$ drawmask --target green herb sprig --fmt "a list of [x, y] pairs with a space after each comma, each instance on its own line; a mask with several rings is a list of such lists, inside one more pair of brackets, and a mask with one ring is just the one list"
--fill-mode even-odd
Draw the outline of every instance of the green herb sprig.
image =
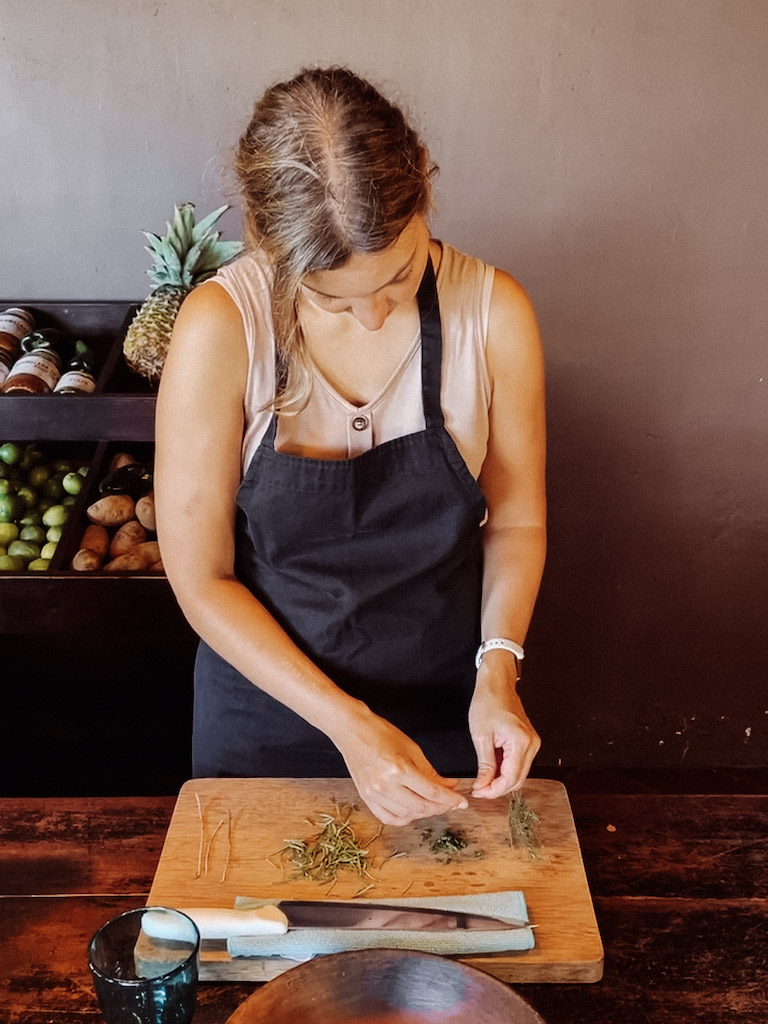
[[511, 794], [508, 811], [509, 831], [511, 845], [525, 850], [531, 859], [537, 859], [540, 843], [538, 827], [539, 821], [539, 815], [528, 805], [521, 790]]
[[361, 846], [349, 822], [349, 814], [344, 821], [326, 813], [319, 816], [318, 821], [309, 824], [324, 826], [317, 835], [309, 839], [288, 839], [282, 852], [290, 857], [295, 869], [294, 877], [310, 879], [322, 883], [335, 881], [340, 870], [346, 868], [354, 871], [361, 876], [374, 877], [369, 873], [368, 849]]

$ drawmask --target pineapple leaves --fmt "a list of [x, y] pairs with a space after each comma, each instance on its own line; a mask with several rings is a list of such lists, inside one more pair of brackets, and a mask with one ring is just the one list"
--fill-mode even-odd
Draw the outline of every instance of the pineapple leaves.
[[193, 242], [198, 242], [210, 232], [210, 228], [214, 225], [221, 215], [229, 208], [228, 205], [224, 205], [207, 216], [196, 225], [192, 233]]
[[176, 212], [176, 218], [180, 225], [181, 230], [180, 232], [185, 241], [185, 248], [189, 248], [190, 240], [194, 241], [193, 236], [195, 224], [194, 208], [194, 204], [187, 202], [181, 204], [175, 208]]
[[173, 222], [166, 222], [166, 234], [162, 237], [147, 231], [142, 231], [149, 244], [144, 248], [153, 256], [153, 267], [147, 271], [154, 286], [170, 285], [190, 289], [213, 274], [222, 265], [232, 259], [243, 250], [242, 242], [233, 241], [219, 242], [220, 233], [212, 231], [213, 226], [228, 206], [221, 206], [195, 225], [194, 204], [186, 202], [175, 206]]

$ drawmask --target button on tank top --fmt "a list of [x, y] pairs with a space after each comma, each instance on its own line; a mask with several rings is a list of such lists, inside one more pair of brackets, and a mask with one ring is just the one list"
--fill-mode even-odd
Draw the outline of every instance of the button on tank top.
[[[471, 473], [477, 480], [486, 455], [491, 387], [487, 368], [486, 349], [490, 305], [494, 268], [444, 243], [437, 278], [443, 333], [443, 348], [440, 398], [446, 427]], [[275, 449], [306, 458], [349, 459], [391, 439], [425, 429], [421, 383], [420, 338], [418, 334], [379, 395], [362, 407], [348, 402], [314, 367], [312, 392], [308, 404], [298, 415], [280, 417]], [[270, 275], [267, 263], [256, 254], [246, 254], [218, 271], [213, 280], [226, 290], [241, 312], [248, 351], [248, 373], [244, 399], [243, 476], [271, 420], [271, 411], [265, 407], [273, 398], [275, 386], [275, 345], [270, 304]]]

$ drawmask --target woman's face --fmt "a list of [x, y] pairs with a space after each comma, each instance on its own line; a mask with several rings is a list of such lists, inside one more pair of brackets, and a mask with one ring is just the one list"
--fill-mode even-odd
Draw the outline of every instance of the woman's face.
[[302, 283], [303, 294], [316, 306], [329, 313], [350, 314], [367, 330], [373, 332], [379, 330], [393, 310], [399, 305], [412, 302], [418, 290], [426, 265], [429, 248], [429, 228], [423, 215], [416, 215], [390, 247], [377, 253], [353, 254], [344, 266], [331, 270], [317, 271], [307, 274]]

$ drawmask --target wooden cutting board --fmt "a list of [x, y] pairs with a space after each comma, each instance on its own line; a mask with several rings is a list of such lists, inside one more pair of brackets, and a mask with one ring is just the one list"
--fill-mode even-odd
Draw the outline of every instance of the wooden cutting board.
[[[459, 959], [506, 982], [595, 982], [602, 977], [603, 951], [565, 786], [555, 780], [531, 779], [525, 784], [525, 800], [538, 815], [539, 845], [536, 858], [510, 844], [507, 815], [508, 798], [490, 801], [469, 798], [469, 809], [399, 827], [381, 825], [360, 800], [350, 779], [197, 779], [186, 782], [179, 794], [147, 904], [177, 907], [232, 907], [238, 895], [270, 900], [326, 898], [329, 886], [293, 877], [289, 861], [280, 855], [287, 839], [306, 839], [320, 832], [319, 816], [354, 806], [349, 821], [360, 842], [368, 845], [376, 884], [364, 893], [365, 899], [455, 895], [518, 889], [524, 891], [537, 942], [533, 950], [466, 956]], [[202, 980], [268, 981], [294, 964], [279, 958], [231, 958], [223, 943], [204, 943], [199, 971]], [[461, 829], [470, 843], [465, 850], [451, 857], [434, 853], [429, 843], [445, 828]], [[353, 872], [342, 871], [327, 899], [351, 899], [371, 882]], [[471, 780], [460, 782], [460, 790], [469, 795]], [[202, 810], [203, 842], [198, 801]]]

